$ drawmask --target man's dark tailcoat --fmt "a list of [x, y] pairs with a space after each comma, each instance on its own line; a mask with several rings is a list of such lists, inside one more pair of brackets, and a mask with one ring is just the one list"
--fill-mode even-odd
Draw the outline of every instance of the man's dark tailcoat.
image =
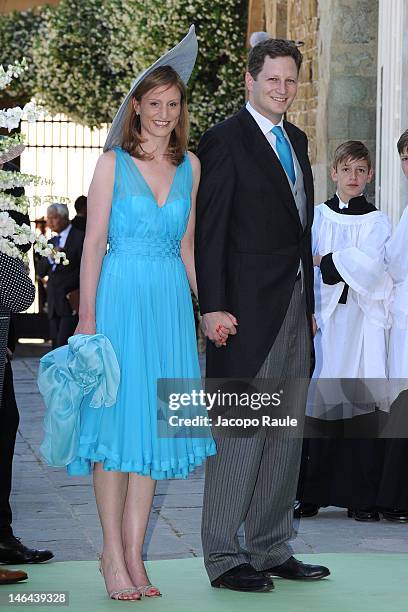
[[[85, 233], [72, 226], [69, 232], [63, 249], [69, 261], [67, 266], [60, 264], [56, 265], [54, 270], [47, 258], [38, 258], [36, 266], [37, 274], [41, 277], [48, 275], [47, 292], [48, 315], [53, 348], [64, 345], [73, 333], [78, 322], [78, 315], [73, 313], [71, 306], [67, 298], [67, 294], [79, 288], [80, 266]], [[56, 246], [58, 244], [56, 236], [49, 241]]]
[[197, 201], [196, 262], [199, 300], [201, 313], [226, 310], [238, 318], [238, 334], [228, 338], [227, 346], [220, 349], [207, 342], [207, 377], [250, 377], [255, 376], [272, 347], [288, 308], [301, 258], [303, 266], [307, 311], [309, 321], [314, 310], [313, 285], [313, 267], [311, 249], [311, 230], [314, 206], [313, 177], [307, 153], [307, 136], [291, 123], [284, 121], [284, 127], [302, 169], [307, 203], [307, 223], [303, 229], [287, 177], [274, 151], [250, 113], [244, 107], [237, 114], [212, 128], [202, 138], [198, 151], [203, 169]]
[[[48, 314], [49, 318], [56, 316], [60, 317], [72, 315], [72, 310], [66, 297], [69, 292], [79, 288], [79, 276], [84, 236], [83, 232], [72, 226], [63, 249], [69, 261], [67, 267], [59, 263], [53, 272], [51, 265], [49, 269], [49, 278], [47, 288]], [[49, 242], [56, 244], [56, 239], [54, 236]]]
[[[299, 418], [299, 426], [294, 437], [288, 428], [277, 428], [276, 432], [260, 428], [249, 438], [242, 429], [212, 427], [217, 446], [217, 454], [207, 459], [202, 516], [202, 534], [204, 561], [210, 581], [247, 562], [258, 572], [285, 563], [293, 553], [289, 543], [292, 535], [293, 510], [301, 453], [301, 426], [304, 416], [307, 386], [302, 383], [310, 375], [311, 339], [311, 315], [313, 311], [313, 270], [311, 248], [311, 228], [313, 217], [313, 186], [305, 133], [285, 121], [284, 126], [297, 158], [297, 180], [293, 188], [271, 145], [250, 113], [244, 108], [234, 116], [211, 129], [203, 136], [198, 150], [202, 171], [197, 203], [196, 257], [198, 294], [201, 312], [228, 311], [238, 318], [237, 335], [228, 337], [226, 347], [216, 348], [213, 343], [207, 342], [207, 378], [257, 378], [264, 381], [278, 377], [283, 390], [290, 389], [290, 414]], [[245, 550], [240, 546], [237, 533], [242, 524], [245, 532]], [[301, 260], [304, 281], [297, 280]]]

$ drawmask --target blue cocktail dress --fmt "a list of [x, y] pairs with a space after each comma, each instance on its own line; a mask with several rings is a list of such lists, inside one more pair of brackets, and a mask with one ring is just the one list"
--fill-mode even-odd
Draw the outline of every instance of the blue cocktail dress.
[[113, 406], [94, 409], [85, 395], [81, 408], [81, 420], [78, 457], [66, 467], [71, 475], [89, 474], [92, 461], [102, 461], [104, 469], [138, 473], [156, 479], [185, 477], [208, 456], [215, 454], [216, 448], [211, 435], [196, 438], [191, 430], [185, 438], [158, 437], [157, 432], [157, 378], [199, 379], [200, 375], [190, 290], [186, 273], [180, 254], [180, 242], [186, 230], [191, 204], [192, 170], [188, 154], [177, 168], [166, 202], [159, 207], [150, 188], [130, 155], [116, 146], [115, 178], [108, 236], [109, 248], [103, 262], [96, 298], [96, 321], [97, 333], [104, 334], [112, 343], [120, 368], [120, 382], [116, 402]]

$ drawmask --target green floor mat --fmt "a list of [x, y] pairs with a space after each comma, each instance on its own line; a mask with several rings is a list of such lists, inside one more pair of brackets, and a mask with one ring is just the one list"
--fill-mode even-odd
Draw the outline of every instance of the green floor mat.
[[[321, 554], [297, 556], [303, 561], [327, 565], [332, 573], [328, 579], [309, 583], [275, 579], [275, 590], [269, 593], [250, 594], [210, 588], [201, 558], [149, 561], [147, 567], [151, 581], [161, 589], [164, 597], [133, 602], [119, 602], [108, 600], [102, 578], [97, 570], [97, 561], [56, 562], [40, 565], [14, 566], [29, 573], [29, 581], [25, 583], [0, 587], [0, 611], [29, 608], [38, 612], [59, 609], [63, 612], [97, 612], [133, 608], [150, 612], [162, 611], [169, 612], [327, 612], [400, 612], [408, 610], [408, 554]], [[6, 603], [8, 593], [34, 592], [69, 591], [69, 606], [18, 605]]]

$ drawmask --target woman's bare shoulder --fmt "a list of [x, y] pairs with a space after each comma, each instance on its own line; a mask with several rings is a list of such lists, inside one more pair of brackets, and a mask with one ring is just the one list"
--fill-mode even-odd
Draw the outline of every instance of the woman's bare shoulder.
[[201, 164], [199, 158], [191, 151], [186, 152], [188, 153], [189, 159], [194, 173], [198, 172], [199, 173], [201, 168]]
[[108, 150], [100, 155], [98, 159], [96, 164], [94, 176], [101, 178], [108, 177], [114, 174], [115, 167], [116, 153], [112, 150]]
[[112, 167], [115, 163], [116, 158], [116, 154], [114, 150], [109, 150], [107, 151], [102, 153], [98, 159], [97, 164], [102, 166], [106, 168], [107, 167]]

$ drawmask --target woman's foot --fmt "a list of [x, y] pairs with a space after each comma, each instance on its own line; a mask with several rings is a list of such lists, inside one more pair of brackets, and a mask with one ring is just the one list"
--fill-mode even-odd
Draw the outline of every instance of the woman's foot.
[[106, 555], [98, 555], [99, 563], [99, 569], [104, 579], [107, 591], [110, 598], [117, 600], [140, 600], [142, 595], [136, 587], [135, 587], [124, 563], [121, 563], [113, 558]]
[[125, 554], [125, 557], [127, 569], [133, 583], [135, 584], [138, 591], [142, 597], [157, 597], [161, 596], [159, 589], [151, 584], [146, 572], [143, 561], [140, 556], [135, 553], [131, 554]]

